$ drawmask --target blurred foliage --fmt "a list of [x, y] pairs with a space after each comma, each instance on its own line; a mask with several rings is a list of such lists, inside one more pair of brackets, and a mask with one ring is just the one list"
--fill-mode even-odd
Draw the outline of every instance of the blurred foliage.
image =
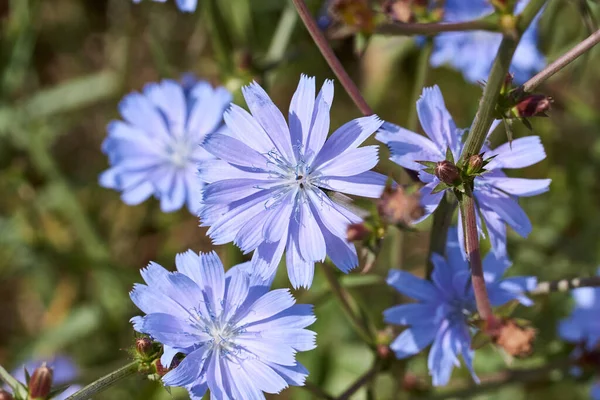
[[[195, 14], [180, 14], [172, 2], [132, 4], [129, 0], [7, 0], [0, 2], [0, 308], [0, 364], [15, 368], [28, 358], [63, 353], [73, 356], [82, 369], [81, 383], [86, 383], [128, 362], [125, 350], [135, 338], [128, 319], [138, 312], [128, 298], [128, 290], [141, 279], [138, 271], [152, 259], [171, 269], [175, 254], [186, 250], [207, 251], [213, 247], [195, 218], [186, 211], [163, 215], [154, 199], [132, 208], [121, 203], [118, 193], [98, 187], [97, 176], [108, 164], [100, 149], [108, 121], [118, 117], [116, 104], [124, 94], [165, 77], [178, 78], [188, 71], [234, 90], [236, 102], [243, 104], [239, 88], [254, 78], [262, 83], [282, 109], [286, 109], [301, 72], [317, 76], [318, 81], [334, 77], [288, 3], [282, 0], [201, 0]], [[535, 227], [528, 239], [509, 234], [512, 275], [531, 274], [545, 280], [592, 275], [600, 259], [598, 236], [600, 221], [600, 88], [600, 48], [589, 53], [542, 87], [555, 100], [550, 118], [533, 120], [534, 133], [541, 136], [549, 157], [544, 162], [517, 173], [526, 178], [552, 177], [551, 192], [522, 202]], [[356, 54], [352, 37], [332, 41], [336, 52], [381, 118], [405, 125], [414, 106], [411, 95], [421, 51], [411, 38], [370, 36], [363, 53]], [[373, 354], [354, 332], [332, 295], [320, 269], [310, 292], [295, 292], [300, 302], [315, 303], [318, 320], [312, 328], [318, 332], [318, 349], [298, 356], [311, 372], [309, 381], [338, 396], [372, 365]], [[424, 275], [429, 234], [427, 221], [414, 233], [389, 231], [373, 271], [364, 276], [357, 270], [342, 280], [378, 329], [384, 329], [381, 311], [402, 299], [383, 283], [389, 268], [402, 268]], [[517, 315], [530, 320], [539, 332], [534, 354], [526, 360], [508, 360], [490, 345], [477, 352], [476, 369], [485, 383], [509, 366], [535, 368], [566, 357], [571, 349], [556, 337], [556, 322], [568, 314], [571, 304], [567, 293], [538, 297], [535, 307], [517, 309]], [[582, 1], [597, 20], [600, 11], [598, 3], [575, 0], [551, 0], [541, 23], [541, 47], [551, 61], [585, 36], [594, 19], [580, 14]], [[476, 396], [482, 399], [587, 399], [588, 382], [558, 373], [525, 383], [516, 382]], [[430, 71], [425, 83], [438, 84], [459, 127], [470, 125], [482, 88], [467, 84], [457, 72], [443, 68]], [[403, 363], [395, 363], [371, 385], [381, 399], [411, 399], [402, 379], [405, 370], [427, 383], [426, 353]], [[158, 383], [132, 379], [95, 398], [100, 399], [167, 399], [172, 397]], [[338, 85], [332, 112], [332, 129], [360, 114]], [[231, 245], [216, 248], [227, 267], [245, 258]], [[390, 162], [382, 148], [380, 170], [405, 183], [408, 178]], [[453, 384], [438, 393], [471, 386], [468, 372], [463, 369], [455, 372]], [[312, 394], [294, 387], [281, 394], [282, 399], [311, 399]], [[288, 286], [283, 268], [274, 285]], [[321, 0], [308, 2], [316, 13], [323, 8]], [[516, 136], [531, 134], [524, 127], [517, 127]], [[173, 390], [172, 398], [186, 398], [181, 390]], [[352, 398], [366, 399], [365, 388]], [[492, 140], [502, 142], [505, 134], [498, 133]]]

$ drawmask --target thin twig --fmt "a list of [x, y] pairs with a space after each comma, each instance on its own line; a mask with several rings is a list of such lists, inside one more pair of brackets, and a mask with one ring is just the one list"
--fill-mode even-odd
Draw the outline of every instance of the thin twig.
[[314, 398], [326, 400], [337, 400], [332, 396], [323, 391], [320, 387], [309, 382], [305, 382], [304, 386], [300, 386], [300, 388], [306, 390], [306, 391], [311, 393], [314, 397]]
[[381, 368], [381, 360], [376, 360], [373, 364], [371, 368], [360, 377], [345, 391], [338, 397], [338, 400], [347, 400], [365, 385], [372, 381], [376, 377], [379, 372]]
[[292, 0], [297, 10], [300, 17], [320, 51], [346, 91], [358, 108], [365, 116], [374, 114], [373, 110], [369, 106], [356, 86], [329, 45], [326, 38], [319, 28], [303, 0]]
[[364, 341], [370, 345], [373, 345], [374, 339], [371, 334], [367, 331], [366, 326], [356, 313], [350, 303], [351, 299], [350, 295], [346, 289], [342, 287], [339, 281], [334, 274], [334, 269], [329, 263], [325, 262], [322, 268], [333, 293], [338, 300], [342, 307], [342, 309], [353, 326], [356, 332]]
[[578, 278], [541, 282], [537, 284], [537, 287], [527, 293], [532, 295], [547, 294], [553, 292], [565, 292], [573, 289], [585, 287], [600, 287], [600, 276], [593, 276], [595, 277]]
[[482, 19], [478, 20], [449, 23], [390, 23], [379, 25], [376, 29], [376, 33], [388, 35], [433, 35], [444, 32], [468, 31], [473, 30], [498, 31], [498, 24], [486, 19]]
[[537, 88], [541, 84], [549, 78], [561, 70], [569, 64], [599, 43], [600, 43], [600, 29], [599, 29], [549, 65], [525, 83], [522, 87], [524, 92], [531, 92]]

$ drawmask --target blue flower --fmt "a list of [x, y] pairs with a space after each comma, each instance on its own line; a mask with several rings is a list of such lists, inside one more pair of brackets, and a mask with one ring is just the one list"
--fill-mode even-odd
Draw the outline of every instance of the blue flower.
[[[586, 287], [572, 290], [572, 295], [575, 300], [576, 306], [569, 317], [561, 321], [559, 327], [559, 334], [565, 340], [579, 344], [584, 345], [587, 350], [594, 350], [600, 343], [600, 318], [597, 317], [600, 315], [600, 288]], [[597, 273], [600, 277], [600, 268]]]
[[[510, 226], [524, 238], [533, 230], [529, 219], [517, 201], [518, 197], [531, 196], [547, 192], [551, 179], [532, 179], [510, 178], [505, 175], [501, 168], [519, 168], [532, 165], [544, 159], [546, 155], [539, 137], [529, 136], [513, 140], [512, 144], [506, 143], [492, 150], [484, 146], [484, 158], [497, 156], [486, 165], [487, 172], [475, 179], [474, 195], [479, 209], [478, 224], [481, 236], [483, 232], [479, 215], [484, 220], [494, 253], [499, 257], [506, 253], [506, 223]], [[391, 154], [390, 159], [403, 167], [419, 171], [419, 179], [426, 184], [421, 190], [423, 204], [426, 212], [424, 218], [431, 214], [437, 207], [444, 195], [444, 191], [432, 194], [433, 189], [440, 183], [438, 178], [423, 171], [425, 167], [417, 161], [443, 162], [448, 147], [452, 151], [454, 158], [458, 160], [463, 147], [462, 137], [465, 130], [457, 128], [445, 105], [440, 89], [436, 86], [423, 89], [422, 97], [417, 101], [417, 110], [422, 127], [427, 137], [412, 132], [390, 123], [385, 123], [375, 137], [389, 147]], [[459, 217], [459, 239], [463, 249], [462, 221]], [[497, 120], [490, 132], [497, 126]]]
[[[471, 82], [483, 81], [487, 80], [494, 59], [502, 39], [502, 34], [488, 31], [464, 31], [460, 32], [448, 32], [437, 35], [434, 40], [434, 47], [431, 58], [431, 65], [435, 67], [448, 64], [461, 71], [467, 80]], [[523, 36], [514, 55], [510, 69], [515, 76], [515, 81], [519, 83], [524, 82], [544, 67], [546, 63], [545, 58], [537, 48], [537, 24], [539, 20], [538, 15]], [[494, 10], [488, 0], [447, 0], [445, 7], [445, 22], [459, 22], [473, 20], [491, 14]], [[517, 5], [516, 11], [520, 13], [528, 1], [520, 1]]]
[[149, 335], [165, 346], [165, 353], [161, 359], [163, 365], [170, 366], [174, 355], [179, 352], [186, 355], [181, 363], [162, 378], [165, 385], [186, 387], [193, 399], [200, 399], [209, 388], [213, 399], [265, 399], [262, 392], [278, 393], [289, 385], [303, 386], [308, 371], [294, 359], [297, 352], [315, 349], [315, 333], [304, 328], [313, 323], [315, 319], [310, 305], [296, 305], [293, 297], [287, 289], [269, 291], [271, 282], [249, 273], [252, 268], [248, 263], [232, 268], [226, 274], [216, 253], [199, 254], [189, 251], [176, 257], [177, 272], [169, 272], [157, 264], [151, 263], [141, 273], [147, 285], [136, 284], [130, 295], [132, 300], [147, 315], [132, 319], [135, 330]]
[[[24, 365], [14, 370], [11, 375], [17, 380], [23, 383], [26, 382], [25, 370], [27, 370], [30, 375], [39, 367], [44, 363], [53, 370], [53, 381], [52, 386], [57, 387], [73, 383], [79, 377], [79, 372], [77, 367], [71, 358], [64, 356], [57, 356], [45, 359], [35, 359], [27, 361]], [[65, 390], [53, 398], [53, 400], [63, 400], [75, 393], [83, 387], [75, 384], [76, 385], [71, 385]]]
[[[407, 358], [418, 353], [432, 343], [428, 359], [428, 368], [434, 385], [441, 386], [448, 384], [454, 366], [459, 365], [458, 356], [461, 355], [474, 380], [478, 382], [472, 366], [474, 352], [471, 348], [471, 334], [475, 329], [469, 325], [469, 318], [477, 311], [471, 284], [468, 262], [464, 260], [458, 242], [456, 229], [450, 229], [445, 258], [438, 254], [431, 255], [434, 266], [431, 281], [421, 279], [408, 272], [400, 270], [390, 270], [387, 283], [403, 294], [419, 301], [418, 303], [397, 305], [384, 311], [384, 318], [387, 323], [410, 326], [393, 341], [390, 347], [399, 359]], [[532, 304], [531, 300], [524, 296], [523, 292], [536, 286], [536, 277], [513, 277], [501, 280], [502, 275], [511, 264], [506, 257], [498, 257], [490, 252], [483, 261], [484, 272], [489, 298], [493, 306], [500, 306], [514, 299], [525, 305]]]
[[[197, 6], [197, 0], [176, 0], [176, 3], [179, 9], [184, 12], [194, 12]], [[140, 3], [141, 0], [133, 0], [134, 3]], [[153, 1], [159, 2], [163, 2], [166, 0], [155, 0]]]
[[111, 168], [101, 174], [99, 182], [102, 186], [120, 191], [124, 202], [130, 205], [139, 204], [152, 195], [159, 199], [163, 212], [171, 212], [180, 209], [185, 203], [191, 212], [195, 212], [199, 206], [202, 185], [197, 176], [197, 165], [199, 161], [214, 158], [199, 146], [206, 135], [214, 132], [222, 127], [223, 112], [231, 100], [231, 94], [223, 87], [213, 88], [208, 82], [199, 81], [187, 88], [172, 80], [165, 80], [160, 83], [147, 84], [142, 93], [133, 93], [125, 96], [119, 105], [119, 109], [124, 121], [112, 121], [108, 127], [108, 135], [102, 146], [102, 150], [108, 156]]
[[386, 176], [370, 171], [378, 162], [378, 146], [357, 147], [381, 126], [382, 122], [376, 115], [355, 119], [342, 126], [327, 139], [330, 121], [329, 112], [333, 97], [333, 81], [326, 80], [315, 101], [315, 79], [302, 76], [291, 102], [289, 114], [289, 126], [282, 114], [262, 88], [256, 82], [244, 88], [243, 93], [252, 115], [234, 104], [224, 115], [228, 133], [210, 135], [203, 144], [204, 148], [219, 159], [202, 162], [200, 176], [208, 184], [203, 191], [203, 205], [200, 212], [202, 226], [210, 226], [208, 233], [214, 244], [223, 244], [232, 241], [245, 252], [254, 250], [253, 263], [264, 278], [273, 274], [285, 250], [288, 273], [293, 287], [309, 287], [312, 282], [315, 262], [324, 260], [327, 254], [337, 267], [346, 272], [355, 267], [358, 261], [354, 245], [346, 241], [347, 225], [361, 221], [360, 217], [328, 196], [329, 192], [343, 192], [349, 194], [375, 198], [380, 196], [385, 185]]
[[590, 394], [592, 399], [595, 400], [600, 400], [600, 381], [596, 381], [592, 386]]

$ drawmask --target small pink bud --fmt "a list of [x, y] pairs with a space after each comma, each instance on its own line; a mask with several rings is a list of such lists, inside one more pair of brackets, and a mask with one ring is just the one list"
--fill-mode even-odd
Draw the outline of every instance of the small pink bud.
[[139, 354], [143, 356], [149, 355], [152, 352], [153, 348], [153, 344], [151, 340], [147, 337], [141, 337], [136, 339], [136, 349], [138, 353]]
[[449, 185], [453, 185], [460, 181], [460, 172], [456, 166], [451, 162], [447, 160], [436, 163], [434, 174], [441, 181]]
[[473, 155], [469, 157], [467, 170], [468, 174], [472, 174], [480, 172], [483, 165], [483, 159], [482, 155]]
[[541, 94], [533, 94], [526, 97], [517, 104], [513, 109], [513, 113], [518, 117], [525, 117], [546, 116], [546, 112], [551, 108], [552, 98]]
[[2, 389], [0, 389], [0, 400], [14, 400], [13, 396], [8, 392]]
[[350, 242], [355, 241], [359, 241], [365, 239], [372, 231], [366, 227], [363, 223], [355, 223], [348, 226], [347, 231], [347, 240]]

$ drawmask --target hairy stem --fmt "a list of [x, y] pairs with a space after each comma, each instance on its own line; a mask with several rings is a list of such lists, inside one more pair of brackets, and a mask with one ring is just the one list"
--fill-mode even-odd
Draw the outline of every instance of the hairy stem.
[[132, 362], [124, 366], [119, 369], [104, 376], [93, 382], [67, 398], [66, 400], [86, 400], [99, 393], [107, 389], [123, 379], [135, 374], [138, 370], [138, 362]]
[[471, 279], [477, 307], [480, 317], [488, 323], [488, 328], [493, 331], [494, 325], [494, 317], [487, 290], [484, 277], [481, 257], [479, 245], [479, 238], [476, 219], [475, 200], [470, 188], [467, 188], [467, 192], [463, 197], [461, 204], [461, 210], [463, 214], [465, 235], [465, 245], [471, 269]]
[[343, 311], [357, 333], [364, 341], [370, 345], [373, 345], [374, 341], [373, 335], [366, 328], [367, 324], [357, 315], [351, 303], [352, 299], [347, 290], [343, 287], [335, 276], [333, 267], [327, 262], [323, 264], [323, 270], [333, 293], [340, 304]]
[[357, 107], [365, 116], [374, 114], [373, 110], [369, 106], [333, 51], [324, 35], [319, 28], [303, 0], [292, 0], [297, 10], [299, 15], [314, 41], [325, 59], [350, 97]]
[[398, 22], [379, 25], [376, 30], [376, 33], [388, 35], [433, 35], [444, 32], [468, 31], [475, 30], [498, 31], [498, 24], [487, 19], [480, 19], [471, 21], [448, 23], [400, 23]]
[[531, 92], [537, 88], [541, 84], [549, 78], [564, 68], [573, 61], [599, 43], [600, 43], [600, 29], [593, 33], [587, 38], [578, 44], [566, 53], [557, 59], [521, 86], [524, 92]]
[[[495, 59], [488, 79], [485, 85], [482, 97], [463, 150], [461, 157], [464, 158], [474, 154], [479, 154], [491, 125], [494, 118], [494, 112], [501, 87], [509, 70], [509, 67], [520, 38], [515, 39], [509, 36], [505, 36], [502, 41]], [[528, 28], [534, 18], [546, 2], [546, 0], [531, 0], [527, 6], [519, 17], [517, 26], [518, 30], [521, 34]]]
[[600, 287], [600, 276], [590, 277], [569, 279], [557, 280], [553, 281], [539, 282], [535, 288], [527, 293], [534, 295], [551, 293], [552, 292], [565, 292], [574, 289], [584, 287]]

